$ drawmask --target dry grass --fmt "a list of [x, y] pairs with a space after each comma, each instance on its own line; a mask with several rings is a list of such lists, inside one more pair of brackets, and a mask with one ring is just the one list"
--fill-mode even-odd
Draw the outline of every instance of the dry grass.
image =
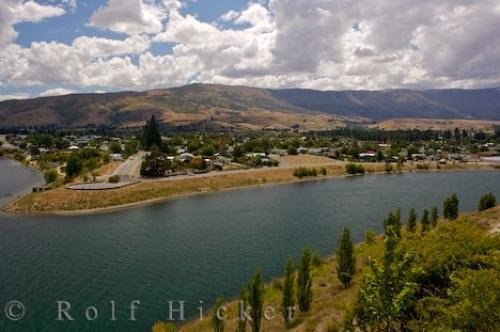
[[[330, 257], [319, 267], [314, 268], [312, 272], [313, 278], [313, 300], [310, 312], [299, 314], [288, 330], [284, 328], [284, 322], [279, 311], [274, 319], [270, 321], [262, 320], [262, 331], [295, 331], [299, 332], [320, 331], [337, 331], [341, 326], [344, 315], [354, 302], [357, 290], [362, 281], [363, 276], [369, 269], [369, 258], [379, 259], [383, 251], [383, 244], [382, 237], [378, 236], [371, 244], [361, 243], [356, 246], [357, 270], [353, 284], [347, 289], [342, 286], [336, 277], [335, 268], [335, 256]], [[459, 218], [467, 218], [471, 221], [490, 227], [500, 225], [500, 206], [485, 211], [462, 214]], [[281, 290], [276, 285], [282, 284], [282, 279], [275, 279], [265, 286], [264, 306], [271, 306], [278, 311], [281, 305]], [[208, 313], [203, 321], [196, 320], [185, 325], [179, 330], [186, 332], [211, 331], [211, 313]], [[237, 301], [232, 301], [226, 304], [229, 319], [225, 321], [227, 331], [235, 331], [238, 321], [236, 317]]]
[[474, 129], [473, 130], [494, 133], [494, 125], [500, 125], [500, 121], [483, 121], [477, 120], [455, 119], [422, 119], [400, 118], [396, 118], [394, 119], [389, 119], [373, 125], [372, 127], [387, 130], [410, 129], [414, 129], [425, 130], [429, 129], [436, 130], [450, 130], [452, 131], [456, 128], [469, 130]]
[[[356, 291], [362, 280], [362, 276], [369, 268], [369, 257], [375, 258], [379, 257], [383, 246], [382, 240], [379, 236], [372, 244], [363, 243], [356, 246], [357, 264], [357, 272], [353, 284], [348, 288], [344, 288], [338, 280], [335, 271], [335, 257], [328, 258], [320, 267], [314, 267], [312, 271], [313, 281], [313, 299], [310, 312], [297, 314], [290, 330], [299, 332], [314, 331], [328, 331], [340, 326], [345, 313], [352, 304], [355, 298]], [[262, 331], [287, 331], [284, 327], [284, 321], [279, 310], [281, 306], [281, 289], [282, 279], [276, 279], [265, 286], [264, 306], [272, 306], [276, 311], [275, 319], [262, 321]], [[203, 321], [196, 320], [181, 327], [180, 332], [199, 332], [211, 330], [211, 314], [207, 313]], [[226, 305], [228, 318], [225, 322], [225, 329], [229, 331], [235, 331], [238, 323], [237, 313], [238, 301], [234, 300]], [[247, 331], [251, 326], [247, 325]]]
[[[293, 174], [293, 168], [264, 168], [258, 169], [216, 173], [210, 173], [204, 176], [200, 176], [175, 179], [145, 181], [126, 187], [117, 189], [97, 191], [78, 191], [60, 188], [44, 192], [29, 194], [18, 199], [6, 206], [5, 210], [10, 212], [25, 213], [50, 213], [68, 211], [81, 211], [139, 204], [142, 202], [155, 201], [192, 193], [216, 191], [234, 188], [285, 182], [298, 181]], [[440, 169], [445, 170], [492, 169], [489, 165], [480, 163], [442, 165]], [[345, 175], [344, 163], [324, 164], [327, 170], [327, 176], [334, 176]], [[365, 163], [366, 173], [384, 172], [384, 163]], [[416, 164], [407, 164], [402, 171], [416, 171]], [[437, 166], [432, 162], [429, 166], [432, 171]], [[312, 167], [318, 167], [323, 164], [317, 164]], [[324, 178], [323, 175], [316, 178]]]

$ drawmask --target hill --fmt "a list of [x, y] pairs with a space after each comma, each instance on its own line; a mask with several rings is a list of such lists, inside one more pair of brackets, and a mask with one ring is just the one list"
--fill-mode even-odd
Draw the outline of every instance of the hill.
[[126, 92], [95, 94], [76, 94], [20, 100], [9, 100], [0, 102], [0, 128], [35, 126], [50, 126], [79, 127], [93, 125], [128, 127], [140, 126], [152, 113], [166, 125], [176, 127], [199, 127], [260, 129], [265, 128], [297, 128], [306, 130], [331, 128], [349, 123], [371, 123], [394, 118], [464, 119], [475, 120], [500, 120], [500, 89], [468, 90], [428, 90], [424, 91], [402, 90], [376, 91], [322, 91], [299, 89], [275, 90], [236, 86], [192, 84], [186, 86], [167, 89], [159, 89], [141, 92]]

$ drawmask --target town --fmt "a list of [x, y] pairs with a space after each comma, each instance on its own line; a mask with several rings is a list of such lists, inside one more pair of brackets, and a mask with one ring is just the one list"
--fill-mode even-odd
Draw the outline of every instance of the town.
[[324, 161], [354, 163], [384, 163], [388, 172], [405, 163], [418, 162], [420, 169], [431, 163], [438, 167], [445, 164], [468, 163], [486, 161], [494, 163], [500, 161], [500, 139], [498, 130], [494, 133], [469, 130], [439, 131], [423, 130], [396, 130], [392, 131], [359, 127], [345, 127], [329, 131], [291, 132], [278, 129], [274, 130], [239, 132], [171, 133], [161, 130], [161, 126], [153, 116], [141, 130], [106, 134], [64, 131], [25, 131], [21, 133], [8, 133], [0, 136], [0, 156], [7, 156], [43, 171], [46, 184], [39, 190], [45, 190], [65, 185], [68, 189], [112, 189], [132, 184], [144, 179], [163, 177], [191, 176], [215, 172], [237, 171], [262, 168], [295, 166], [287, 158], [298, 155], [316, 157]]

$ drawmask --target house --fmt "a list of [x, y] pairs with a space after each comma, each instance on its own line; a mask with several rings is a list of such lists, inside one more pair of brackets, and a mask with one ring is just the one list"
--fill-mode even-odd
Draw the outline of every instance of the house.
[[179, 160], [184, 161], [188, 161], [193, 159], [194, 157], [194, 155], [190, 153], [183, 153], [179, 156]]
[[68, 150], [72, 151], [76, 151], [79, 150], [79, 147], [75, 145], [72, 145], [68, 147]]
[[110, 154], [110, 159], [114, 161], [122, 161], [123, 159], [122, 155], [120, 154]]

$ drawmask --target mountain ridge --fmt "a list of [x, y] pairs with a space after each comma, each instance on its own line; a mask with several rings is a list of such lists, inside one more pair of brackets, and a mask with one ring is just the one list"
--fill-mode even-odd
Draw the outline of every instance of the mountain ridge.
[[493, 88], [469, 90], [465, 89], [422, 90], [397, 89], [374, 91], [364, 90], [324, 91], [309, 89], [266, 89], [253, 87], [195, 83], [178, 87], [143, 91], [126, 91], [106, 93], [79, 93], [57, 96], [18, 100], [8, 100], [0, 102], [0, 128], [6, 128], [26, 126], [46, 126], [57, 125], [71, 127], [94, 125], [106, 125], [122, 127], [132, 127], [139, 126], [152, 114], [156, 115], [162, 123], [176, 126], [203, 122], [223, 127], [244, 126], [257, 129], [274, 125], [293, 126], [305, 129], [317, 129], [350, 123], [372, 123], [394, 118], [459, 119], [496, 121], [500, 120], [500, 88]]

